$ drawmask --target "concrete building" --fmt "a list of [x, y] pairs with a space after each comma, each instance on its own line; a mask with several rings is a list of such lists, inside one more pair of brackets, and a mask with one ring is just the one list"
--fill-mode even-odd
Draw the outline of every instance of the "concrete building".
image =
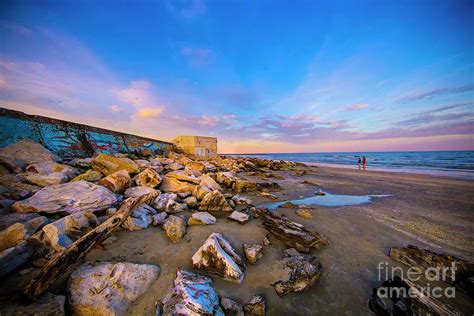
[[217, 155], [217, 138], [213, 137], [197, 136], [179, 136], [172, 140], [174, 145], [181, 148], [184, 152], [188, 154], [192, 154], [198, 156], [209, 156], [211, 157]]

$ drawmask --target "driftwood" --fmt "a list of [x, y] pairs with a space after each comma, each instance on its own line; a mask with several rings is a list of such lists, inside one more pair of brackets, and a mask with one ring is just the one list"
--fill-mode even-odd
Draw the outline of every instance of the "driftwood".
[[149, 202], [157, 196], [156, 191], [142, 196], [134, 198], [127, 198], [115, 214], [103, 223], [87, 233], [69, 246], [69, 247], [55, 255], [32, 280], [23, 293], [30, 299], [35, 299], [44, 293], [56, 280], [73, 266], [77, 261], [85, 256], [95, 245], [99, 244], [110, 236], [110, 234], [117, 230], [134, 210], [142, 204]]

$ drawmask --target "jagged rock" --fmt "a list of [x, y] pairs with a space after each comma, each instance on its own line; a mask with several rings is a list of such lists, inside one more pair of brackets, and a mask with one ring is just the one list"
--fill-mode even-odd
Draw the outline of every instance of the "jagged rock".
[[231, 172], [218, 172], [216, 175], [216, 182], [225, 186], [226, 187], [230, 188], [237, 180], [238, 178]]
[[156, 210], [147, 204], [143, 204], [143, 205], [134, 210], [130, 216], [126, 220], [122, 226], [130, 231], [135, 231], [147, 228], [153, 221], [153, 216], [157, 214]]
[[250, 181], [246, 180], [238, 179], [233, 183], [232, 189], [237, 192], [240, 193], [255, 191], [257, 190], [257, 183], [255, 182]]
[[181, 204], [176, 201], [177, 196], [176, 194], [164, 193], [165, 194], [161, 194], [153, 201], [155, 208], [159, 211], [164, 211], [170, 214], [178, 213], [183, 211], [187, 208], [187, 204]]
[[320, 189], [319, 189], [313, 193], [316, 195], [321, 196], [323, 196], [327, 194]]
[[162, 226], [168, 238], [174, 243], [176, 243], [180, 241], [184, 236], [186, 232], [186, 224], [185, 220], [181, 217], [173, 215], [171, 215], [163, 222]]
[[262, 226], [279, 239], [289, 246], [295, 248], [299, 251], [308, 253], [311, 248], [318, 249], [324, 245], [328, 245], [328, 240], [320, 234], [309, 229], [303, 225], [292, 221], [288, 219], [283, 215], [271, 212], [266, 209], [257, 209], [257, 214], [263, 221]]
[[25, 301], [9, 300], [8, 304], [3, 304], [0, 308], [0, 315], [19, 316], [33, 315], [36, 316], [65, 316], [65, 307], [66, 297], [62, 295], [55, 295], [47, 293], [42, 296], [36, 300], [31, 302]]
[[267, 247], [267, 246], [271, 245], [270, 238], [269, 240], [270, 234], [266, 234], [264, 238], [263, 239], [263, 245]]
[[151, 161], [153, 165], [153, 161], [155, 161], [162, 165], [167, 165], [173, 163], [174, 161], [173, 159], [162, 157], [158, 157], [156, 158], [155, 158], [151, 160]]
[[53, 173], [61, 173], [65, 175], [69, 179], [73, 178], [79, 174], [78, 170], [70, 166], [64, 164], [60, 164], [52, 161], [48, 161], [44, 162], [31, 164], [27, 166], [25, 171], [28, 173], [37, 173], [41, 174], [46, 175]]
[[243, 225], [249, 222], [249, 215], [242, 212], [237, 211], [233, 211], [227, 218], [227, 219], [238, 223], [242, 225]]
[[152, 165], [150, 161], [142, 159], [138, 159], [133, 161], [140, 167], [140, 169], [144, 170], [144, 169], [152, 167]]
[[123, 193], [126, 189], [130, 187], [131, 183], [131, 179], [129, 173], [125, 170], [121, 170], [108, 175], [99, 181], [99, 184], [104, 186], [110, 190], [115, 193]]
[[196, 206], [198, 202], [196, 197], [192, 196], [186, 198], [182, 201], [188, 205], [188, 207], [194, 207]]
[[93, 169], [100, 172], [106, 176], [121, 170], [126, 170], [130, 174], [137, 174], [140, 170], [138, 165], [130, 159], [126, 158], [118, 158], [108, 155], [104, 154], [100, 154], [92, 160], [92, 166]]
[[47, 174], [47, 175], [36, 173], [30, 173], [20, 174], [20, 176], [25, 178], [29, 183], [43, 187], [50, 185], [65, 183], [68, 181], [68, 177], [64, 174], [63, 173], [55, 172], [56, 173]]
[[260, 195], [266, 197], [270, 198], [271, 199], [277, 199], [279, 198], [275, 195], [267, 192], [261, 192]]
[[202, 162], [195, 161], [191, 161], [186, 164], [186, 168], [188, 168], [202, 173], [203, 172], [205, 171], [206, 167]]
[[205, 195], [200, 203], [199, 208], [200, 211], [220, 211], [227, 212], [232, 211], [232, 208], [230, 207], [222, 193], [217, 190], [213, 190], [215, 191], [208, 193]]
[[234, 282], [241, 283], [244, 277], [244, 273], [245, 265], [242, 259], [226, 239], [219, 233], [212, 233], [200, 248], [196, 251], [192, 257], [193, 266], [198, 269], [202, 269], [210, 273], [215, 274], [227, 280]]
[[294, 171], [290, 173], [291, 176], [295, 176], [300, 177], [306, 175], [307, 172], [304, 170], [297, 170], [299, 171]]
[[1, 252], [0, 253], [0, 277], [4, 276], [11, 272], [25, 263], [32, 257], [34, 251], [34, 247], [30, 244], [25, 241], [23, 241], [14, 247], [9, 248]]
[[198, 199], [198, 200], [202, 200], [206, 194], [212, 192], [207, 186], [203, 186], [199, 185], [197, 186], [195, 186], [192, 192], [192, 195]]
[[41, 217], [41, 216], [35, 213], [8, 213], [10, 214], [1, 215], [0, 218], [0, 230], [3, 230], [16, 223], [20, 223], [24, 224], [33, 219]]
[[184, 169], [184, 166], [178, 163], [175, 162], [165, 165], [165, 168], [168, 170], [174, 171]]
[[261, 295], [255, 295], [244, 305], [244, 309], [245, 313], [247, 313], [251, 315], [265, 315], [266, 304], [265, 301], [264, 297]]
[[160, 177], [159, 173], [152, 169], [148, 168], [143, 171], [136, 176], [135, 181], [136, 185], [140, 186], [144, 186], [154, 188], [161, 184], [162, 180], [161, 175]]
[[298, 208], [298, 205], [295, 204], [291, 202], [285, 202], [285, 203], [280, 205], [279, 207], [282, 208]]
[[155, 226], [162, 225], [167, 217], [169, 215], [165, 212], [162, 212], [158, 214], [152, 216], [152, 222], [153, 226]]
[[314, 256], [302, 254], [298, 253], [294, 248], [283, 251], [286, 257], [283, 259], [282, 266], [283, 270], [287, 273], [287, 278], [284, 280], [279, 280], [273, 283], [272, 285], [279, 296], [283, 296], [291, 292], [301, 292], [311, 287], [316, 282], [319, 280], [321, 274], [320, 270], [321, 266], [316, 260]]
[[220, 303], [223, 310], [226, 316], [244, 316], [244, 312], [242, 304], [239, 303], [229, 298], [221, 298]]
[[188, 225], [208, 225], [215, 224], [217, 220], [216, 219], [216, 218], [207, 212], [196, 212], [192, 214], [192, 215], [188, 220]]
[[321, 185], [311, 180], [305, 180], [300, 183], [305, 184], [313, 186], [321, 187]]
[[45, 148], [40, 144], [28, 139], [24, 139], [17, 142], [6, 147], [0, 149], [0, 163], [6, 167], [13, 172], [18, 173], [22, 172], [25, 167], [30, 164], [43, 162], [48, 161], [58, 161], [61, 159]]
[[[421, 249], [410, 244], [407, 248], [401, 248], [393, 247], [390, 249], [389, 256], [394, 259], [406, 265], [417, 268], [423, 271], [430, 268], [446, 269], [446, 282], [451, 283], [456, 287], [466, 293], [472, 298], [474, 298], [474, 263], [463, 260], [454, 256], [443, 254], [439, 254], [425, 249]], [[454, 282], [452, 276], [452, 269], [453, 263], [456, 268]]]
[[222, 192], [222, 189], [218, 183], [208, 175], [206, 174], [205, 174], [201, 176], [200, 185], [200, 186], [204, 186], [208, 188], [212, 191], [216, 190], [220, 192]]
[[170, 293], [162, 300], [163, 306], [161, 315], [165, 316], [178, 315], [191, 315], [189, 316], [206, 315], [223, 316], [224, 314], [219, 304], [219, 298], [218, 294], [212, 286], [212, 280], [207, 277], [189, 272], [178, 268], [176, 278], [174, 281], [174, 286]]
[[124, 194], [126, 198], [131, 197], [139, 197], [143, 195], [148, 194], [152, 192], [156, 191], [156, 190], [150, 187], [144, 186], [135, 186], [127, 189]]
[[80, 168], [90, 168], [92, 165], [93, 158], [74, 158], [68, 162], [69, 165]]
[[148, 290], [148, 288], [157, 280], [160, 269], [157, 265], [126, 263], [113, 263], [105, 262], [97, 265], [90, 263], [85, 263], [72, 273], [68, 282], [68, 301], [71, 313], [74, 315], [127, 315], [127, 309], [135, 300]]
[[192, 192], [188, 191], [189, 192], [183, 192], [177, 193], [177, 195], [180, 199], [184, 199], [192, 195]]
[[97, 211], [106, 209], [117, 201], [116, 195], [106, 188], [86, 181], [78, 181], [69, 183], [47, 186], [42, 189], [29, 198], [24, 200], [15, 202], [12, 207], [15, 212], [26, 213], [33, 212], [56, 213], [60, 212], [73, 213], [79, 212], [85, 210]]
[[306, 218], [313, 218], [313, 213], [308, 209], [299, 209], [295, 211], [296, 214], [301, 217]]
[[166, 177], [175, 179], [179, 181], [192, 183], [193, 184], [199, 184], [201, 180], [200, 179], [200, 178], [186, 172], [187, 171], [181, 170], [176, 171], [170, 172], [166, 174]]
[[35, 217], [24, 223], [16, 223], [11, 225], [5, 229], [0, 232], [0, 251], [2, 251], [15, 246], [35, 233], [39, 229], [48, 223], [48, 219], [43, 216]]
[[237, 205], [250, 205], [252, 204], [252, 200], [248, 198], [243, 197], [238, 194], [237, 194], [233, 196], [232, 199]]
[[167, 176], [164, 176], [160, 188], [161, 191], [166, 192], [178, 193], [181, 192], [192, 192], [195, 186], [194, 184], [188, 182], [180, 181], [174, 178], [171, 178]]
[[7, 199], [18, 200], [26, 198], [30, 196], [41, 189], [41, 187], [24, 182], [19, 176], [15, 175], [7, 175], [0, 177], [0, 199]]
[[243, 250], [246, 258], [251, 264], [256, 264], [257, 260], [263, 257], [263, 246], [257, 244], [246, 242], [241, 246], [243, 246]]
[[85, 172], [72, 179], [71, 182], [85, 180], [83, 181], [96, 182], [101, 180], [103, 176], [101, 172], [94, 170], [90, 169]]
[[66, 248], [76, 240], [95, 227], [100, 224], [97, 218], [91, 211], [83, 211], [66, 216], [43, 227], [39, 239], [46, 245], [57, 251], [60, 251]]

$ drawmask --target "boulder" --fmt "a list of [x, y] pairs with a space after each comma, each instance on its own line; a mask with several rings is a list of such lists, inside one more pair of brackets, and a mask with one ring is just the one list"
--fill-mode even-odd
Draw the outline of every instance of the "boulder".
[[200, 203], [199, 208], [200, 211], [220, 211], [227, 212], [232, 211], [232, 209], [227, 202], [223, 194], [217, 190], [215, 190], [205, 195]]
[[21, 201], [16, 202], [12, 205], [12, 209], [16, 212], [25, 213], [33, 212], [54, 213], [62, 212], [69, 213], [76, 213], [84, 210], [97, 211], [106, 209], [118, 201], [116, 197], [110, 190], [102, 186], [85, 181], [78, 181], [69, 183], [47, 186], [40, 190], [31, 197]]
[[212, 233], [200, 248], [196, 251], [192, 257], [193, 266], [198, 269], [202, 269], [209, 273], [217, 275], [229, 281], [240, 283], [243, 282], [245, 265], [244, 262], [227, 240], [219, 233]]
[[131, 178], [129, 174], [126, 170], [121, 170], [108, 175], [99, 181], [99, 184], [107, 188], [111, 191], [118, 194], [123, 193], [126, 189], [130, 187], [131, 183]]
[[48, 161], [58, 161], [61, 159], [55, 155], [45, 148], [40, 144], [28, 139], [24, 139], [17, 142], [6, 147], [0, 149], [0, 163], [6, 167], [13, 172], [19, 173], [22, 172], [25, 167], [30, 164]]
[[181, 192], [187, 192], [191, 191], [192, 192], [195, 186], [194, 184], [188, 182], [180, 181], [175, 178], [164, 176], [160, 188], [161, 191], [166, 192], [178, 193]]
[[281, 297], [291, 292], [300, 292], [306, 290], [312, 286], [320, 279], [321, 271], [320, 272], [321, 266], [316, 260], [314, 256], [301, 254], [293, 248], [284, 251], [285, 257], [281, 264], [283, 269], [287, 274], [286, 280], [278, 280], [272, 284], [277, 294]]
[[192, 192], [192, 195], [198, 199], [198, 200], [202, 200], [206, 194], [212, 192], [207, 186], [203, 186], [199, 185], [197, 186], [195, 186]]
[[194, 184], [199, 184], [201, 180], [200, 179], [200, 178], [186, 172], [187, 171], [181, 170], [176, 171], [170, 172], [166, 174], [166, 177], [171, 178], [184, 182], [188, 182]]
[[243, 246], [243, 250], [246, 258], [251, 264], [255, 264], [259, 259], [263, 257], [263, 246], [253, 243], [246, 242], [241, 246]]
[[257, 214], [262, 220], [262, 226], [266, 229], [278, 239], [279, 239], [289, 246], [295, 248], [299, 251], [308, 253], [311, 248], [318, 249], [329, 243], [327, 239], [318, 233], [307, 228], [303, 225], [290, 220], [283, 215], [271, 212], [267, 209], [261, 208], [257, 210]]
[[231, 172], [218, 172], [216, 175], [216, 182], [229, 188], [232, 187], [232, 186], [238, 178]]
[[171, 241], [171, 242], [176, 243], [180, 241], [184, 236], [186, 232], [186, 224], [185, 220], [181, 217], [173, 215], [171, 215], [163, 222], [162, 227], [165, 232], [167, 236]]
[[147, 168], [136, 176], [135, 178], [135, 182], [137, 186], [144, 186], [154, 188], [158, 186], [162, 181], [162, 179], [159, 173], [153, 169]]
[[126, 198], [133, 197], [139, 197], [143, 195], [148, 194], [152, 192], [156, 191], [156, 190], [150, 187], [144, 186], [135, 186], [127, 189], [126, 190], [124, 194]]
[[100, 154], [92, 160], [92, 166], [93, 169], [100, 172], [106, 176], [118, 171], [122, 170], [126, 170], [130, 174], [137, 174], [140, 170], [138, 165], [130, 159], [126, 158], [118, 158], [105, 154]]
[[68, 164], [75, 167], [84, 169], [91, 168], [92, 164], [93, 158], [74, 158], [68, 162]]
[[34, 301], [16, 300], [10, 299], [8, 304], [2, 304], [0, 307], [0, 315], [21, 316], [31, 315], [38, 316], [62, 316], [66, 315], [65, 311], [65, 307], [66, 297], [62, 295], [54, 295], [50, 293], [46, 293]]
[[153, 226], [155, 226], [162, 225], [167, 217], [169, 215], [165, 212], [162, 212], [158, 214], [152, 216], [152, 222]]
[[229, 298], [221, 298], [220, 303], [223, 310], [226, 316], [244, 316], [244, 312], [242, 304], [239, 303]]
[[47, 175], [53, 173], [60, 173], [65, 175], [69, 179], [71, 179], [79, 174], [78, 170], [70, 166], [64, 164], [60, 164], [52, 161], [45, 161], [47, 162], [35, 163], [27, 166], [25, 171], [28, 173], [38, 173], [43, 175]]
[[176, 201], [177, 195], [175, 194], [167, 193], [163, 193], [165, 194], [161, 194], [154, 200], [153, 204], [155, 207], [157, 211], [164, 211], [171, 214], [178, 213], [183, 211], [187, 208], [187, 204], [181, 204]]
[[208, 188], [212, 191], [218, 190], [216, 191], [222, 192], [222, 189], [218, 183], [212, 178], [209, 175], [205, 174], [201, 176], [201, 179], [199, 184], [202, 186], [206, 186]]
[[313, 212], [312, 214], [311, 210], [307, 209], [299, 209], [295, 211], [296, 214], [301, 217], [306, 218], [313, 218]]
[[23, 177], [26, 181], [32, 184], [37, 185], [41, 187], [45, 187], [45, 186], [57, 184], [65, 183], [70, 179], [64, 174], [59, 172], [56, 172], [48, 174], [33, 173], [29, 173], [19, 174], [19, 176]]
[[193, 196], [191, 196], [186, 198], [182, 201], [189, 207], [195, 207], [198, 203], [197, 198]]
[[216, 219], [216, 218], [207, 212], [196, 212], [192, 214], [192, 215], [188, 220], [188, 225], [208, 225], [215, 224], [217, 220]]
[[236, 222], [242, 225], [243, 225], [249, 222], [249, 215], [242, 212], [237, 211], [233, 211], [227, 218], [228, 220]]
[[30, 244], [25, 241], [23, 241], [14, 247], [9, 248], [1, 252], [0, 253], [0, 278], [8, 274], [14, 270], [27, 262], [32, 256], [34, 252], [34, 247]]
[[243, 197], [238, 194], [237, 194], [233, 196], [232, 199], [237, 205], [250, 205], [252, 204], [252, 200], [248, 198]]
[[86, 233], [100, 224], [99, 223], [97, 217], [90, 211], [83, 211], [66, 216], [43, 227], [39, 239], [46, 245], [57, 251], [63, 250]]
[[244, 310], [246, 314], [255, 315], [265, 315], [266, 304], [263, 296], [258, 294], [253, 296], [252, 297], [244, 306]]
[[142, 159], [138, 159], [133, 161], [138, 165], [140, 169], [144, 170], [144, 169], [152, 167], [152, 163], [151, 165], [150, 161]]
[[165, 167], [167, 170], [174, 171], [184, 169], [184, 166], [176, 162], [175, 162], [165, 165]]
[[103, 176], [101, 172], [94, 170], [90, 169], [85, 172], [77, 176], [71, 180], [72, 182], [76, 181], [80, 181], [82, 180], [92, 182], [96, 182], [102, 179]]
[[260, 195], [271, 199], [275, 199], [275, 200], [279, 198], [275, 195], [267, 192], [261, 192]]
[[174, 163], [174, 160], [169, 158], [163, 157], [158, 157], [151, 160], [151, 164], [158, 163], [162, 165], [166, 165]]
[[257, 190], [257, 183], [255, 182], [250, 181], [246, 180], [238, 179], [233, 183], [232, 189], [237, 192], [240, 193], [255, 191]]
[[41, 189], [41, 187], [27, 183], [20, 177], [16, 175], [5, 175], [0, 178], [0, 199], [7, 199], [18, 200], [26, 198], [30, 196]]
[[122, 226], [130, 231], [135, 231], [147, 228], [153, 221], [153, 216], [157, 214], [156, 210], [147, 204], [143, 204], [135, 210], [132, 213], [126, 220]]
[[92, 263], [86, 263], [82, 265], [75, 271], [71, 275], [68, 282], [68, 300], [70, 311], [73, 315], [127, 315], [127, 309], [133, 302], [149, 289], [152, 284], [157, 280], [160, 270], [159, 266], [147, 264], [138, 264], [125, 262], [115, 263], [104, 262], [96, 265]]
[[174, 286], [169, 294], [162, 300], [162, 309], [161, 313], [157, 312], [157, 315], [206, 315], [223, 316], [224, 314], [219, 304], [219, 295], [211, 285], [212, 281], [210, 278], [200, 275], [192, 273], [182, 269], [178, 269], [174, 282]]
[[3, 230], [16, 223], [20, 223], [24, 224], [33, 219], [41, 217], [41, 216], [35, 213], [8, 213], [10, 214], [1, 215], [0, 218], [0, 230]]
[[298, 208], [298, 205], [295, 204], [291, 202], [285, 202], [285, 203], [280, 205], [279, 207], [282, 208]]
[[187, 163], [185, 167], [195, 171], [197, 171], [201, 173], [205, 171], [206, 167], [202, 162], [196, 161], [191, 161]]
[[3, 251], [7, 249], [15, 246], [24, 240], [30, 237], [39, 229], [48, 223], [48, 219], [43, 216], [35, 217], [24, 223], [16, 223], [1, 231], [0, 232], [0, 251]]

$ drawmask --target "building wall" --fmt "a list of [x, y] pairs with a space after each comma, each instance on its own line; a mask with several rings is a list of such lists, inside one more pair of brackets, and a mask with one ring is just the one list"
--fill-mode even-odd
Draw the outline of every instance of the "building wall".
[[200, 156], [215, 156], [217, 153], [217, 138], [213, 137], [197, 136], [178, 136], [172, 141], [176, 146], [181, 148], [185, 153]]
[[30, 139], [40, 143], [54, 153], [64, 158], [83, 157], [91, 157], [95, 152], [112, 153], [135, 153], [148, 149], [151, 153], [160, 154], [170, 151], [174, 148], [172, 143], [104, 129], [91, 126], [64, 121], [41, 116], [29, 115], [22, 112], [0, 108], [0, 147], [4, 147], [23, 139]]

